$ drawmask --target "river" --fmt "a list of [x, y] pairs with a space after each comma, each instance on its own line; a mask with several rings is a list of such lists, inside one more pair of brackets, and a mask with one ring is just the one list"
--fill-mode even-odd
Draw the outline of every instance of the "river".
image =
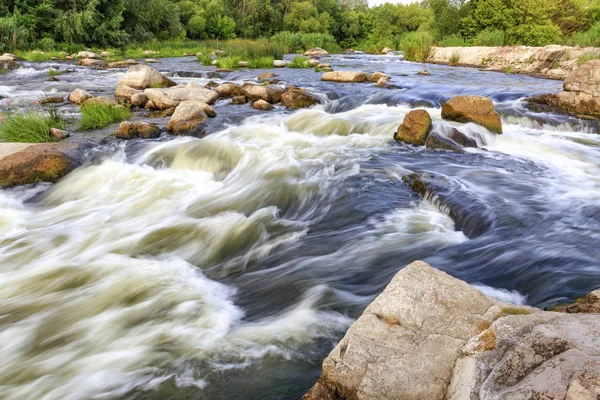
[[[380, 89], [371, 84], [322, 83], [314, 70], [277, 69], [277, 78], [315, 93], [324, 103], [309, 109], [292, 112], [279, 107], [267, 113], [219, 100], [206, 138], [174, 137], [126, 142], [104, 138], [115, 126], [97, 132], [72, 134], [70, 141], [95, 144], [88, 154], [89, 162], [57, 183], [0, 190], [0, 399], [299, 399], [319, 376], [321, 362], [352, 322], [403, 266], [419, 258], [505, 301], [547, 308], [574, 299], [600, 286], [600, 136], [595, 122], [526, 110], [522, 99], [530, 95], [561, 90], [562, 82], [458, 67], [410, 63], [393, 56], [341, 55], [329, 58], [333, 68], [386, 72], [401, 89]], [[67, 94], [76, 87], [98, 94], [112, 94], [123, 70], [97, 70], [60, 63], [31, 64], [2, 76], [0, 107], [23, 107], [47, 94]], [[429, 150], [394, 142], [392, 136], [406, 113], [417, 106], [429, 110], [436, 130], [458, 127], [481, 146], [461, 153]], [[479, 126], [442, 121], [440, 105], [458, 93], [491, 96], [504, 123], [504, 135], [494, 135]], [[155, 66], [178, 82], [240, 81], [257, 78], [261, 70], [215, 74], [192, 58], [164, 59]], [[439, 196], [423, 199], [401, 181], [408, 172], [426, 174]], [[52, 67], [74, 71], [58, 76], [60, 82], [47, 82], [47, 70]], [[76, 115], [74, 105], [60, 107], [66, 115]], [[133, 119], [148, 119], [146, 112], [135, 112]], [[152, 120], [164, 127], [169, 119], [159, 118]], [[431, 76], [415, 74], [425, 68]]]

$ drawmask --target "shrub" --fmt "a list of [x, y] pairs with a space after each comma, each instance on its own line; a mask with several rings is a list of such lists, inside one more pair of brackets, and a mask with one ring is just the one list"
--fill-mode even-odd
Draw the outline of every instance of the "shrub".
[[310, 48], [320, 47], [331, 53], [341, 53], [341, 48], [336, 43], [334, 37], [328, 34], [320, 33], [294, 33], [287, 31], [283, 31], [278, 33], [271, 38], [271, 42], [284, 46], [285, 52], [292, 53], [302, 53]]
[[90, 101], [83, 104], [80, 109], [82, 116], [80, 123], [80, 130], [86, 130], [99, 129], [107, 126], [111, 123], [118, 122], [127, 119], [131, 114], [130, 109], [120, 105], [115, 106], [115, 105], [94, 101]]
[[432, 45], [434, 41], [432, 36], [429, 32], [421, 31], [407, 33], [401, 37], [400, 47], [404, 54], [405, 59], [412, 61], [422, 62], [426, 60], [429, 54]]
[[504, 42], [505, 35], [503, 31], [499, 30], [483, 30], [477, 34], [473, 41], [473, 46], [492, 46], [490, 47], [503, 46]]
[[588, 31], [575, 33], [572, 37], [572, 41], [578, 45], [585, 47], [600, 47], [600, 22], [595, 23]]
[[51, 128], [56, 128], [61, 129], [64, 123], [63, 119], [59, 112], [54, 108], [50, 108], [47, 112], [35, 109], [11, 113], [6, 115], [0, 125], [0, 140], [6, 142], [19, 142], [36, 143], [47, 142], [51, 140], [49, 132]]
[[274, 59], [273, 57], [261, 57], [257, 58], [248, 60], [248, 67], [254, 69], [272, 68]]
[[309, 59], [305, 57], [302, 56], [298, 56], [294, 58], [292, 62], [288, 63], [286, 66], [290, 68], [310, 68], [310, 66]]
[[440, 47], [464, 47], [469, 45], [465, 39], [461, 36], [457, 34], [453, 34], [453, 35], [448, 36], [439, 41], [438, 41], [437, 45]]
[[197, 56], [199, 60], [203, 65], [208, 66], [212, 65], [212, 57], [209, 55], [211, 54], [205, 53], [203, 52], [201, 55]]
[[36, 47], [42, 50], [47, 51], [51, 51], [56, 50], [56, 45], [55, 41], [51, 38], [43, 38], [36, 43]]
[[15, 16], [9, 16], [0, 18], [0, 53], [9, 52], [13, 52], [18, 49], [24, 50], [30, 48], [32, 41], [32, 35], [30, 31], [23, 26], [19, 25]]

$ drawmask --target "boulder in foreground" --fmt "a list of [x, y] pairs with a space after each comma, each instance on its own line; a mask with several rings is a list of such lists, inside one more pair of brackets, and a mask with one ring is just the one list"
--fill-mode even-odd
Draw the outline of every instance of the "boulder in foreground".
[[327, 72], [323, 74], [321, 79], [322, 81], [345, 82], [363, 82], [367, 80], [367, 74], [363, 72], [359, 71], [333, 71], [331, 72]]
[[309, 392], [304, 396], [304, 400], [376, 400], [553, 399], [596, 399], [600, 390], [600, 319], [597, 314], [569, 314], [549, 312], [499, 302], [485, 295], [475, 288], [436, 269], [423, 262], [417, 261], [407, 266], [397, 274], [386, 288], [367, 308], [325, 360], [321, 376]]
[[291, 108], [306, 108], [318, 103], [319, 103], [319, 100], [306, 92], [304, 89], [296, 88], [291, 88], [281, 95], [281, 104], [286, 107]]
[[79, 163], [76, 158], [76, 154], [78, 146], [72, 143], [52, 143], [32, 144], [10, 143], [0, 143], [0, 187], [7, 187], [45, 182], [55, 182], [77, 167]]
[[184, 134], [193, 134], [200, 133], [207, 118], [207, 114], [205, 113], [203, 105], [193, 101], [185, 101], [177, 106], [167, 126], [167, 131], [173, 134], [179, 135]]
[[445, 119], [464, 123], [473, 122], [482, 126], [495, 133], [502, 134], [502, 125], [499, 114], [495, 111], [492, 100], [486, 97], [466, 95], [467, 96], [455, 96], [442, 105], [442, 118]]
[[138, 138], [156, 138], [160, 136], [160, 129], [157, 125], [141, 121], [135, 122], [124, 121], [120, 125], [118, 129], [115, 133], [115, 137], [126, 140]]
[[143, 64], [139, 64], [131, 66], [119, 81], [117, 85], [125, 85], [135, 89], [141, 90], [153, 87], [171, 87], [177, 84], [155, 69]]
[[405, 143], [420, 146], [424, 145], [432, 125], [432, 121], [428, 112], [424, 110], [411, 110], [405, 117], [403, 122], [394, 136], [395, 141], [401, 141]]

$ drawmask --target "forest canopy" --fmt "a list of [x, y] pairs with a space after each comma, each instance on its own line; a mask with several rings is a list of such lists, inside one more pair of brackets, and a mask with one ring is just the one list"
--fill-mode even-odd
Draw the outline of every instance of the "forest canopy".
[[514, 45], [518, 44], [539, 46], [560, 43], [600, 46], [600, 0], [426, 0], [406, 5], [388, 3], [370, 8], [365, 0], [0, 0], [0, 51], [37, 48], [53, 51], [59, 45], [77, 44], [106, 47], [123, 47], [129, 44], [160, 40], [256, 38], [272, 38], [293, 40], [294, 34], [319, 34], [336, 42], [343, 48], [379, 49], [385, 46], [396, 48], [412, 41], [435, 43], [442, 45]]

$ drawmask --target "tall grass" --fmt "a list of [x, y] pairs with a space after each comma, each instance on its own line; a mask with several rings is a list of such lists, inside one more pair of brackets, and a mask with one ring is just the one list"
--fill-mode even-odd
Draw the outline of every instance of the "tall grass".
[[465, 39], [465, 38], [457, 34], [453, 34], [446, 37], [442, 39], [437, 42], [437, 46], [442, 47], [464, 47], [469, 46], [469, 44]]
[[57, 58], [63, 60], [66, 58], [67, 54], [66, 52], [58, 51], [50, 51], [46, 52], [38, 51], [16, 51], [15, 54], [20, 58], [30, 62], [44, 62], [52, 60], [53, 58]]
[[582, 65], [591, 60], [593, 60], [600, 59], [600, 52], [587, 52], [580, 56], [577, 61], [579, 65]]
[[82, 116], [80, 123], [80, 130], [85, 130], [100, 129], [107, 126], [112, 123], [124, 120], [130, 117], [131, 113], [130, 109], [120, 105], [115, 106], [115, 105], [97, 102], [87, 102], [82, 105], [80, 109]]
[[404, 58], [410, 61], [424, 62], [427, 58], [434, 41], [433, 34], [432, 36], [429, 32], [419, 31], [408, 33], [402, 36], [400, 43], [400, 48], [404, 53]]
[[218, 58], [217, 65], [219, 68], [234, 69], [239, 68], [239, 64], [241, 60], [242, 61], [241, 57], [237, 56], [226, 56], [224, 57]]
[[582, 32], [578, 32], [573, 35], [571, 39], [576, 44], [585, 47], [600, 47], [600, 22], [595, 23], [588, 31]]
[[275, 58], [271, 57], [266, 56], [268, 57], [260, 57], [253, 59], [248, 60], [248, 67], [252, 69], [262, 69], [273, 68], [273, 63], [274, 59]]
[[319, 47], [324, 49], [330, 53], [341, 53], [342, 49], [336, 44], [334, 37], [328, 34], [318, 33], [295, 33], [287, 31], [283, 31], [276, 34], [271, 38], [271, 42], [284, 46], [285, 52], [292, 53], [302, 53], [310, 48]]
[[310, 66], [309, 59], [303, 56], [298, 56], [294, 58], [292, 62], [287, 63], [286, 67], [291, 68], [310, 68]]
[[495, 47], [504, 45], [505, 35], [504, 31], [498, 30], [483, 30], [477, 34], [473, 41], [473, 46], [488, 46]]
[[51, 141], [52, 138], [49, 133], [51, 128], [55, 128], [62, 129], [64, 121], [60, 113], [55, 108], [50, 108], [47, 112], [35, 109], [18, 111], [6, 115], [0, 118], [0, 141], [7, 142], [17, 142], [38, 143]]

